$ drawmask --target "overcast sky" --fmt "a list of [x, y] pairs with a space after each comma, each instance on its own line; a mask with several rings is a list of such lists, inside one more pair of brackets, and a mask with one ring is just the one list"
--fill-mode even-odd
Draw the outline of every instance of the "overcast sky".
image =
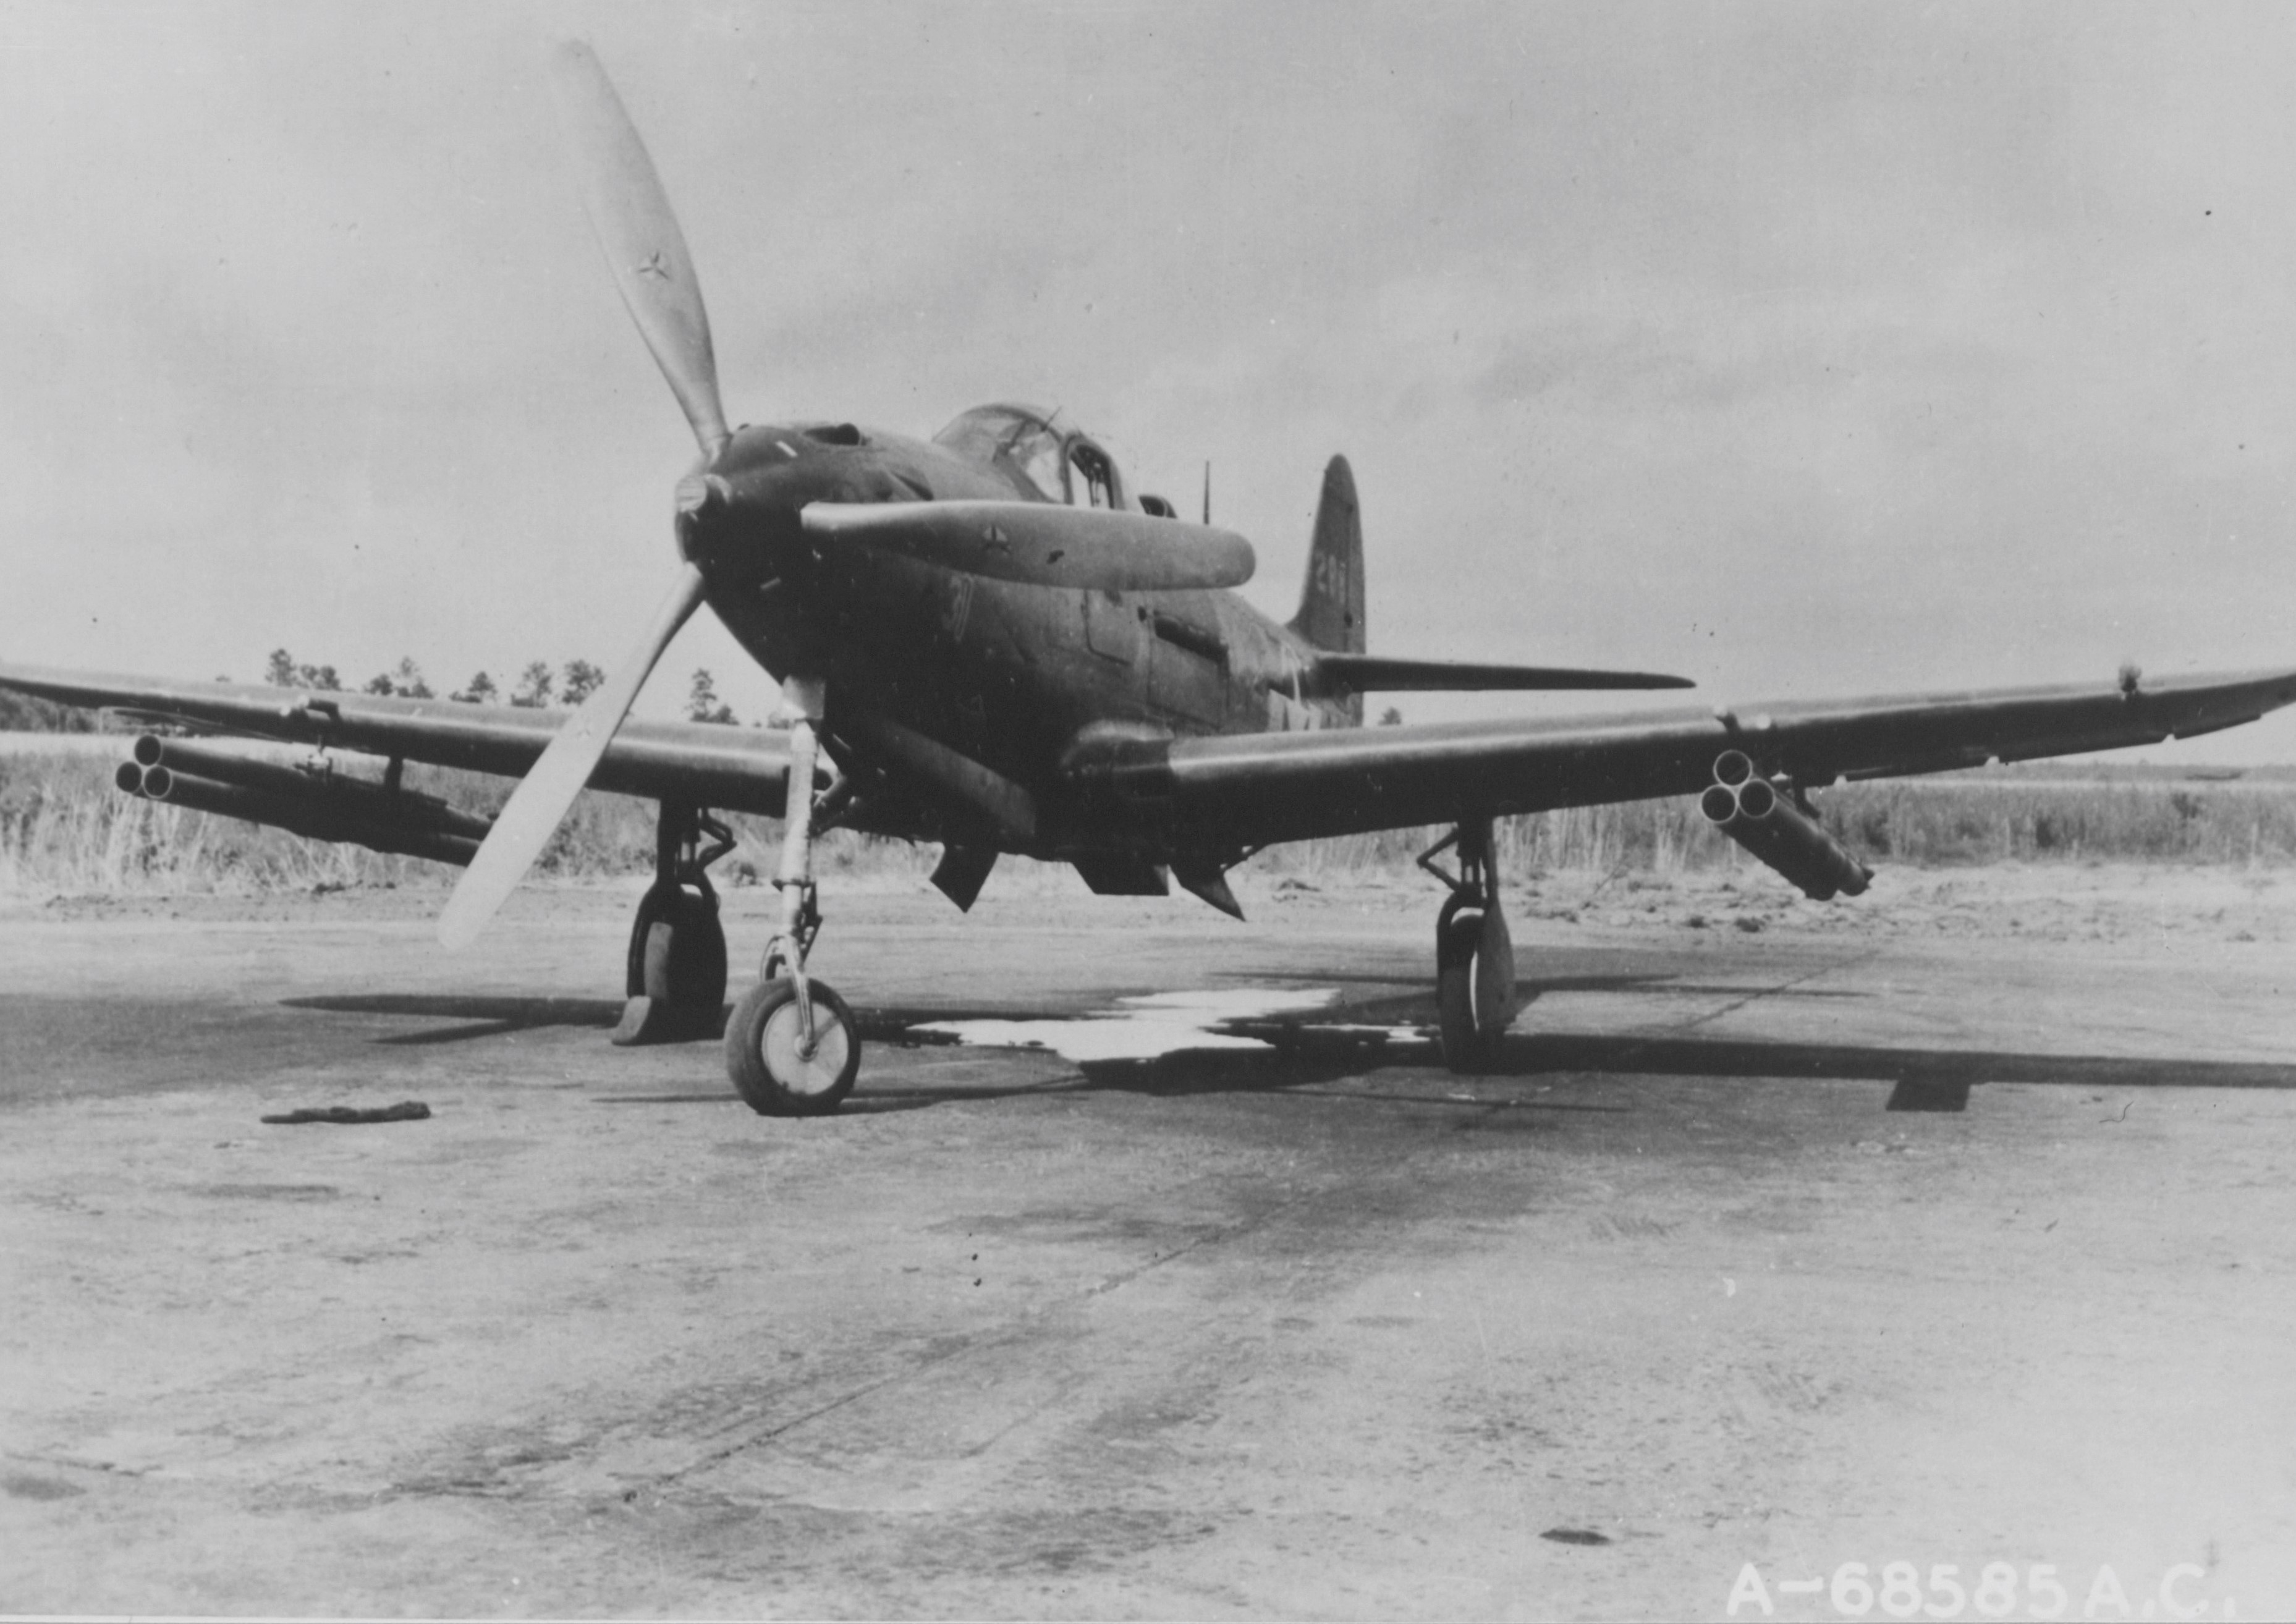
[[[1216, 515], [1257, 544], [1260, 606], [1290, 614], [1323, 460], [1347, 452], [1363, 492], [1375, 651], [1682, 670], [1714, 701], [2106, 677], [2125, 660], [2161, 673], [2296, 662], [2296, 13], [2284, 8], [1303, 5], [406, 5], [0, 6], [1, 659], [250, 680], [276, 644], [358, 679], [411, 654], [441, 690], [537, 659], [618, 660], [674, 570], [669, 493], [693, 445], [598, 260], [559, 140], [544, 48], [568, 33], [591, 38], [652, 149], [701, 267], [733, 418], [839, 417], [922, 435], [983, 399], [1060, 406], [1188, 512], [1210, 458]], [[766, 685], [707, 616], [670, 652], [644, 708], [663, 711], [703, 663], [745, 716], [763, 711]], [[2296, 721], [2185, 746], [2185, 759], [2296, 759]], [[1408, 698], [1414, 719], [1537, 704]]]

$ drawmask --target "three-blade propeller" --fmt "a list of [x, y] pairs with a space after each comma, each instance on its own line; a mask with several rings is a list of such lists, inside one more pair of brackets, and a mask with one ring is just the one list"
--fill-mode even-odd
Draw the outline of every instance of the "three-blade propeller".
[[[808, 533], [891, 550], [998, 581], [1108, 590], [1177, 590], [1238, 586], [1251, 578], [1251, 547], [1239, 534], [1136, 514], [1017, 503], [816, 503], [803, 514]], [[586, 212], [615, 285], [685, 414], [707, 467], [729, 443], [701, 286], [660, 176], [596, 55], [578, 40], [551, 52], [551, 70]], [[701, 570], [686, 562], [629, 659], [571, 716], [504, 806], [439, 918], [439, 939], [451, 948], [471, 943], [536, 862], [602, 759], [660, 655], [702, 601]]]
[[[682, 232], [644, 146], [597, 59], [587, 45], [570, 40], [554, 52], [553, 69], [562, 115], [578, 160], [586, 212], [626, 306], [683, 409], [707, 463], [728, 440], [706, 309]], [[450, 949], [465, 946], [478, 935], [542, 852], [602, 759], [657, 661], [703, 598], [703, 575], [687, 562], [631, 654], [568, 721], [514, 791], [458, 883], [438, 923], [438, 939]]]
[[[1254, 561], [1250, 545], [1234, 533], [1137, 514], [1014, 502], [939, 502], [810, 505], [802, 519], [809, 534], [896, 550], [936, 564], [999, 580], [1104, 590], [1172, 590], [1231, 587], [1250, 578]], [[649, 154], [597, 58], [586, 44], [568, 41], [554, 52], [553, 71], [566, 132], [576, 156], [586, 209], [620, 296], [687, 418], [707, 467], [729, 441], [706, 308], [685, 241]], [[569, 720], [509, 799], [439, 919], [438, 939], [453, 949], [477, 937], [538, 857], [599, 764], [659, 658], [704, 598], [701, 570], [687, 562], [631, 655]]]

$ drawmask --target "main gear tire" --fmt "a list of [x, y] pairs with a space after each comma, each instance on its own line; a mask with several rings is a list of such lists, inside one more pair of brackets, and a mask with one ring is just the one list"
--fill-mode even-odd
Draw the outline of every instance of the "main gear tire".
[[626, 991], [628, 1001], [613, 1041], [625, 1046], [717, 1037], [724, 1010], [728, 971], [726, 941], [714, 897], [682, 887], [651, 890], [640, 905], [629, 943]]
[[649, 996], [669, 1004], [682, 1013], [701, 1011], [714, 1015], [723, 1010], [728, 973], [726, 939], [714, 899], [682, 888], [644, 909], [634, 936], [627, 988], [628, 996]]
[[1487, 1031], [1479, 1024], [1476, 995], [1477, 963], [1482, 931], [1482, 915], [1480, 909], [1447, 907], [1438, 927], [1438, 1029], [1440, 1052], [1446, 1066], [1454, 1073], [1469, 1074], [1483, 1070], [1496, 1046], [1496, 1033]]
[[803, 1021], [792, 981], [784, 975], [756, 984], [740, 1001], [726, 1028], [725, 1043], [728, 1075], [743, 1101], [759, 1114], [772, 1116], [820, 1115], [833, 1112], [854, 1087], [862, 1046], [856, 1021], [842, 998], [824, 981], [808, 980], [816, 1040], [811, 1054], [803, 1052]]

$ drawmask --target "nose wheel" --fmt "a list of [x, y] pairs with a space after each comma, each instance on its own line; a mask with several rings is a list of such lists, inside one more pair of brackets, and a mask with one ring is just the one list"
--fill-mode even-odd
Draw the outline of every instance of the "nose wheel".
[[782, 898], [780, 927], [766, 949], [758, 982], [740, 1001], [725, 1031], [728, 1074], [742, 1099], [760, 1115], [825, 1115], [852, 1091], [862, 1048], [857, 1026], [843, 999], [825, 983], [808, 976], [805, 964], [822, 924], [811, 871], [812, 840], [818, 811], [813, 786], [824, 695], [820, 682], [793, 677], [784, 683], [784, 707], [792, 714], [784, 834], [775, 885]]
[[726, 1031], [728, 1071], [742, 1099], [762, 1116], [821, 1115], [832, 1111], [852, 1090], [862, 1049], [857, 1026], [842, 998], [824, 982], [808, 980], [806, 991], [810, 1012], [800, 1006], [798, 984], [785, 975], [758, 982], [738, 1004]]
[[[1476, 1073], [1495, 1061], [1504, 1034], [1518, 1012], [1512, 937], [1500, 902], [1489, 819], [1463, 821], [1452, 833], [1418, 858], [1419, 865], [1443, 882], [1451, 890], [1439, 915], [1437, 932], [1437, 992], [1439, 1043], [1446, 1066], [1456, 1073]], [[1434, 860], [1446, 849], [1456, 848], [1460, 871], [1456, 876]]]

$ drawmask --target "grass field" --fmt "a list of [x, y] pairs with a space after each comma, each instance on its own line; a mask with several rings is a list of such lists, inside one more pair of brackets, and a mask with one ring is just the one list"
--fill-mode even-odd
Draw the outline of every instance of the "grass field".
[[[2017, 861], [2101, 860], [2260, 865], [2296, 863], [2296, 771], [2264, 768], [2224, 780], [2136, 765], [2043, 763], [1972, 774], [1837, 786], [1816, 797], [1827, 824], [1871, 864], [1928, 867]], [[281, 832], [132, 799], [111, 787], [111, 767], [128, 742], [123, 734], [116, 749], [46, 754], [0, 746], [0, 894], [234, 893], [377, 886], [444, 886], [454, 872], [425, 861], [311, 842]], [[1706, 825], [1689, 799], [1570, 810], [1507, 821], [1498, 834], [1503, 866], [1510, 875], [1560, 871], [1684, 873], [1751, 861]], [[541, 876], [586, 879], [646, 872], [652, 859], [652, 806], [627, 797], [586, 794], [538, 865]], [[1275, 874], [1349, 874], [1402, 871], [1439, 831], [1406, 830], [1281, 847], [1255, 859], [1254, 868]], [[822, 862], [828, 873], [922, 877], [936, 851], [836, 831], [823, 843]], [[772, 872], [779, 825], [767, 819], [732, 817], [740, 846], [712, 872], [722, 884], [755, 883]], [[506, 780], [411, 767], [409, 784], [488, 812], [507, 794]]]

